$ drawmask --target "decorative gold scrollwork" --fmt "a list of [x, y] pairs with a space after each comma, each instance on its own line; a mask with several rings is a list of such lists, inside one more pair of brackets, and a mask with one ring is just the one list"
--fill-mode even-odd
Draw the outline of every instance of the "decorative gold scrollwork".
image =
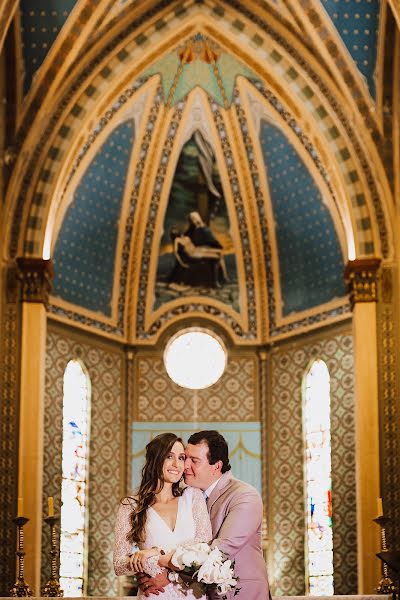
[[353, 261], [349, 261], [346, 267], [344, 275], [350, 297], [351, 308], [353, 308], [355, 303], [360, 302], [377, 302], [377, 284], [378, 270], [382, 259], [373, 257], [374, 258], [357, 259]]

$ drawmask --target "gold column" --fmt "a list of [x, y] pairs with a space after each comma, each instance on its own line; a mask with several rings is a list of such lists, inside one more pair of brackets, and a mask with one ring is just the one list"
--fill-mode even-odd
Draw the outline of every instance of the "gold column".
[[349, 261], [345, 271], [345, 278], [348, 285], [353, 316], [355, 391], [356, 478], [357, 522], [358, 578], [358, 594], [373, 594], [380, 578], [380, 565], [375, 553], [379, 551], [379, 532], [373, 520], [377, 515], [377, 504], [380, 493], [379, 421], [378, 380], [377, 310], [377, 274], [381, 259], [370, 258]]
[[42, 507], [43, 435], [46, 326], [46, 307], [52, 274], [52, 265], [50, 261], [36, 258], [18, 258], [17, 262], [18, 268], [18, 277], [21, 283], [22, 318], [19, 435], [18, 496], [24, 499], [24, 515], [30, 519], [25, 531], [25, 550], [26, 554], [25, 577], [35, 595], [40, 595]]

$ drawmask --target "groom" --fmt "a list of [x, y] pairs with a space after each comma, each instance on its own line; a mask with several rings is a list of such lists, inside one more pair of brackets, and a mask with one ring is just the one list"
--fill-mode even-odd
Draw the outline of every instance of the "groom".
[[190, 436], [185, 452], [186, 456], [184, 473], [185, 483], [193, 487], [200, 488], [205, 496], [212, 526], [213, 540], [211, 546], [216, 546], [235, 562], [235, 574], [240, 578], [238, 600], [267, 600], [270, 596], [266, 567], [261, 548], [261, 528], [263, 511], [262, 500], [257, 490], [248, 484], [231, 477], [227, 441], [218, 431], [201, 431]]
[[[240, 579], [240, 592], [234, 597], [240, 600], [271, 600], [265, 563], [261, 548], [262, 500], [257, 490], [248, 484], [231, 477], [227, 441], [218, 431], [200, 431], [189, 438], [185, 453], [186, 457], [184, 475], [186, 484], [201, 489], [205, 496], [212, 526], [213, 540], [211, 545], [216, 546], [235, 562], [235, 573]], [[152, 587], [147, 592], [157, 593], [157, 589], [161, 591], [169, 580], [163, 580], [164, 574], [152, 579]], [[210, 596], [210, 600], [216, 600], [218, 595]], [[149, 576], [143, 576], [145, 580], [149, 580]]]

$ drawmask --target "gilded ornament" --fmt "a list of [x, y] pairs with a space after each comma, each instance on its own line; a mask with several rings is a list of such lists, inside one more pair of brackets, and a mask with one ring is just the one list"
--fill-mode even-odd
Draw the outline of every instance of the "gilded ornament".
[[53, 268], [51, 260], [46, 260], [39, 258], [31, 258], [21, 257], [17, 259], [18, 272], [17, 276], [21, 283], [21, 300], [24, 302], [30, 302], [43, 303], [47, 305], [51, 288], [51, 281], [53, 277]]
[[355, 303], [360, 302], [377, 302], [377, 285], [378, 271], [381, 260], [380, 258], [367, 258], [363, 259], [357, 259], [353, 261], [349, 261], [346, 267], [344, 275], [350, 297], [350, 302], [352, 309]]

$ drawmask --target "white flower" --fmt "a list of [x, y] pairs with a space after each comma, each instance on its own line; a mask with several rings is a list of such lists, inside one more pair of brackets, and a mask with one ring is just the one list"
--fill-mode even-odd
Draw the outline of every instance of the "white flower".
[[234, 576], [234, 572], [231, 560], [224, 560], [222, 555], [217, 548], [217, 552], [212, 551], [209, 555], [207, 559], [200, 568], [197, 574], [197, 578], [199, 582], [204, 582], [205, 584], [224, 585], [228, 588], [235, 587], [237, 582]]
[[180, 570], [187, 572], [192, 570], [192, 577], [196, 575], [199, 582], [208, 586], [216, 587], [218, 595], [222, 596], [237, 585], [237, 580], [234, 576], [234, 571], [232, 563], [217, 547], [212, 549], [205, 543], [189, 544], [177, 547], [171, 559], [172, 564]]
[[215, 564], [221, 564], [225, 561], [225, 557], [219, 549], [220, 548], [215, 547], [210, 552], [207, 560], [211, 561]]
[[206, 553], [207, 555], [210, 551], [210, 547], [207, 543], [203, 542], [198, 542], [200, 543], [195, 543], [190, 545], [190, 547], [197, 551]]
[[214, 566], [212, 562], [213, 561], [206, 560], [202, 565], [199, 570], [197, 574], [197, 579], [199, 582], [203, 582], [207, 584], [211, 584], [214, 583], [213, 579], [214, 575], [213, 571], [215, 567]]
[[186, 567], [191, 567], [193, 566], [198, 567], [204, 563], [210, 552], [210, 547], [204, 543], [199, 543], [197, 544], [192, 544], [184, 546], [178, 546], [175, 551], [171, 559], [171, 563], [180, 570], [182, 570]]
[[234, 570], [232, 566], [232, 562], [229, 560], [227, 560], [221, 565], [220, 570], [220, 576], [222, 580], [232, 586], [236, 585], [236, 580], [234, 577]]
[[220, 595], [224, 595], [231, 589], [230, 586], [224, 583], [221, 583], [217, 585], [217, 594]]

